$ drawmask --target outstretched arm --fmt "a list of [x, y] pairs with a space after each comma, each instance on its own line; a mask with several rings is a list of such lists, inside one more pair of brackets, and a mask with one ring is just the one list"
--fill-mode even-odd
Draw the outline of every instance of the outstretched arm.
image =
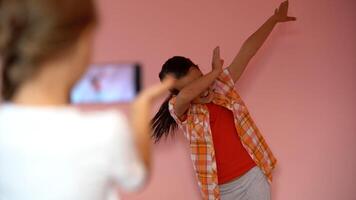
[[229, 67], [228, 68], [231, 75], [235, 83], [240, 78], [246, 67], [249, 62], [252, 58], [257, 52], [266, 40], [270, 34], [277, 23], [282, 22], [294, 21], [297, 19], [294, 17], [288, 17], [288, 8], [289, 2], [285, 1], [280, 4], [279, 8], [275, 10], [275, 13], [254, 33], [244, 42], [240, 50]]

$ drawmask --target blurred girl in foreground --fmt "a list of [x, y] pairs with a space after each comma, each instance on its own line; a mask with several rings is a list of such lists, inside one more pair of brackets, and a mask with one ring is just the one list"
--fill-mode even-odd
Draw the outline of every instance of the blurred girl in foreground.
[[90, 200], [109, 199], [118, 185], [130, 190], [139, 188], [147, 178], [150, 164], [150, 144], [149, 109], [154, 99], [170, 88], [174, 81], [170, 77], [161, 84], [152, 87], [142, 92], [132, 105], [132, 112], [131, 129], [125, 117], [117, 110], [90, 112], [82, 112], [68, 105], [69, 95], [72, 87], [87, 69], [91, 56], [93, 37], [97, 22], [95, 7], [92, 0], [0, 0], [0, 52], [2, 64], [2, 95], [4, 102], [0, 107], [0, 199], [17, 200]]

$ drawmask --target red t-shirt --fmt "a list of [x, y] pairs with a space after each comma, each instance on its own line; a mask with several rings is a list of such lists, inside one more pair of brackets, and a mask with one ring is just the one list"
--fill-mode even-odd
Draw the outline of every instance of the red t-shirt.
[[218, 183], [223, 184], [233, 180], [234, 179], [239, 177], [248, 171], [256, 165], [242, 144], [239, 136], [235, 127], [234, 120], [233, 112], [226, 108], [212, 103], [208, 103], [207, 106], [209, 111], [210, 119], [210, 124], [213, 140], [215, 152], [217, 168], [218, 178]]

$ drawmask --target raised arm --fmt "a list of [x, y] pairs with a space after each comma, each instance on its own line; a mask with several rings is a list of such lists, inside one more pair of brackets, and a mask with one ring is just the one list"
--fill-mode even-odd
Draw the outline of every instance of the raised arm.
[[134, 139], [138, 152], [144, 163], [146, 168], [149, 170], [151, 165], [150, 166], [151, 144], [151, 139], [150, 134], [151, 136], [150, 111], [154, 100], [160, 96], [168, 91], [175, 83], [175, 78], [169, 77], [164, 80], [162, 84], [158, 84], [151, 87], [142, 91], [136, 99], [132, 104], [131, 111], [131, 124], [134, 134]]
[[279, 8], [275, 10], [275, 13], [254, 33], [244, 42], [240, 50], [228, 68], [231, 75], [235, 83], [240, 78], [246, 67], [249, 62], [252, 58], [257, 52], [266, 40], [270, 34], [277, 23], [282, 22], [294, 21], [297, 19], [294, 17], [288, 17], [288, 10], [289, 2], [285, 1], [280, 4]]

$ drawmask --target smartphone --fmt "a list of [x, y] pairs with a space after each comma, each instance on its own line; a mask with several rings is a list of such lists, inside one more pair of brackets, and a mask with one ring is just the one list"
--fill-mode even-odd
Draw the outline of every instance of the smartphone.
[[94, 64], [89, 67], [87, 71], [83, 76], [76, 84], [71, 91], [70, 100], [72, 104], [108, 104], [125, 102], [129, 102], [133, 100], [141, 90], [141, 65], [137, 63], [111, 63], [107, 64]]

